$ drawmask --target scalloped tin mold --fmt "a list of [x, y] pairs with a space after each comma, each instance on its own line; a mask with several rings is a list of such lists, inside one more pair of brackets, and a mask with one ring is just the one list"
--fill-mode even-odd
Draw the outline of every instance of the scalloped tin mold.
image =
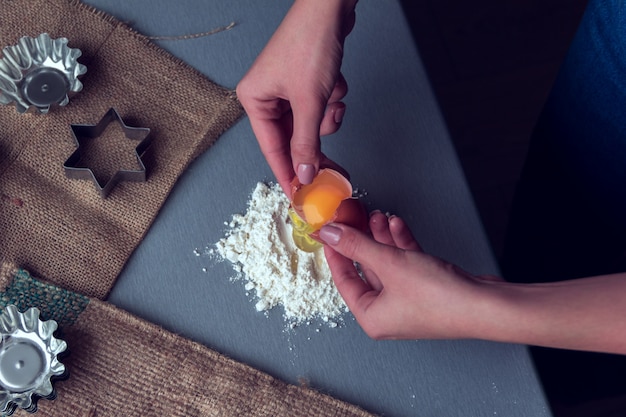
[[0, 332], [1, 336], [0, 347], [0, 412], [4, 415], [11, 415], [18, 407], [33, 414], [37, 409], [37, 401], [41, 398], [52, 399], [56, 397], [52, 379], [66, 377], [66, 368], [59, 360], [58, 355], [66, 351], [67, 345], [65, 341], [55, 338], [53, 334], [57, 328], [57, 322], [53, 320], [41, 321], [39, 309], [33, 307], [21, 313], [15, 305], [8, 305], [0, 315]]
[[39, 113], [48, 113], [52, 105], [65, 106], [69, 101], [69, 96], [82, 90], [83, 86], [78, 77], [86, 73], [87, 68], [76, 60], [83, 54], [79, 49], [68, 47], [68, 39], [64, 37], [53, 39], [45, 32], [34, 38], [26, 36], [22, 37], [16, 45], [5, 47], [2, 51], [2, 57], [0, 61], [0, 104], [15, 104], [18, 113], [24, 113], [30, 110]]

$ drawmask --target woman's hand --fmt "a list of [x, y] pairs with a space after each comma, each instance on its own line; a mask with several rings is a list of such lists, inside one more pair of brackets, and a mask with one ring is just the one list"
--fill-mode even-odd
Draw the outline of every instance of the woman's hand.
[[353, 27], [355, 0], [335, 0], [330, 2], [315, 0], [296, 0], [281, 24], [266, 46], [237, 87], [237, 94], [248, 115], [253, 129], [263, 153], [283, 190], [291, 197], [290, 183], [296, 174], [302, 184], [309, 184], [324, 161], [320, 143], [320, 135], [328, 135], [339, 130], [346, 106], [341, 100], [347, 92], [347, 84], [340, 72], [344, 40]]
[[[325, 252], [336, 286], [359, 323], [368, 335], [377, 339], [430, 339], [474, 337], [473, 327], [476, 323], [476, 314], [488, 314], [489, 307], [482, 293], [482, 288], [502, 281], [498, 278], [490, 276], [474, 276], [451, 264], [424, 253], [403, 220], [396, 216], [388, 217], [380, 212], [373, 212], [370, 218], [370, 228], [373, 238], [344, 225], [324, 226], [319, 235], [326, 243]], [[357, 270], [352, 260], [358, 262], [363, 278]]]
[[[327, 225], [321, 229], [320, 236], [326, 243], [325, 252], [336, 286], [359, 323], [367, 334], [376, 339], [447, 339], [470, 338], [570, 349], [626, 354], [626, 273], [615, 274], [541, 284], [516, 284], [488, 275], [475, 276], [450, 263], [424, 253], [403, 220], [393, 216], [389, 218], [380, 212], [374, 212], [369, 219], [372, 237], [342, 224]], [[362, 278], [353, 261], [358, 263], [362, 272]]]

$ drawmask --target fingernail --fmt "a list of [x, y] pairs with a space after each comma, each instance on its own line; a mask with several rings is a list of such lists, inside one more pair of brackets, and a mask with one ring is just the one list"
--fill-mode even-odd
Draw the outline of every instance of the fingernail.
[[315, 175], [315, 169], [314, 165], [310, 164], [301, 164], [298, 166], [297, 173], [298, 179], [300, 183], [306, 185], [312, 182]]
[[329, 225], [325, 225], [319, 230], [319, 235], [322, 240], [328, 244], [333, 245], [337, 245], [339, 242], [342, 234], [342, 230], [337, 227]]
[[336, 124], [341, 124], [345, 114], [345, 107], [340, 107], [334, 111], [334, 120]]

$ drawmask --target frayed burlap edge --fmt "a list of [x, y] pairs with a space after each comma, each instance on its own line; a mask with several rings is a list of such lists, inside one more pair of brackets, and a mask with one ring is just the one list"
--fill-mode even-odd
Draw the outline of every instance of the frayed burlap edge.
[[[40, 400], [38, 416], [163, 416], [177, 417], [232, 416], [262, 417], [277, 416], [304, 417], [320, 416], [341, 417], [372, 417], [370, 413], [309, 388], [287, 384], [249, 366], [233, 360], [206, 347], [165, 330], [100, 300], [91, 299], [77, 316], [68, 321], [57, 313], [54, 318], [66, 324], [60, 328], [61, 337], [68, 343], [70, 354], [62, 360], [69, 372], [69, 379], [55, 382], [58, 397], [52, 401]], [[27, 298], [38, 301], [37, 307], [46, 312], [50, 297], [39, 295], [42, 290], [49, 294], [66, 294], [67, 291], [32, 278], [27, 271], [5, 263], [0, 266], [0, 282], [5, 290], [0, 296], [12, 292], [11, 287], [16, 282], [29, 282], [32, 292]], [[75, 298], [60, 295], [74, 304]], [[53, 297], [56, 305], [60, 297]]]

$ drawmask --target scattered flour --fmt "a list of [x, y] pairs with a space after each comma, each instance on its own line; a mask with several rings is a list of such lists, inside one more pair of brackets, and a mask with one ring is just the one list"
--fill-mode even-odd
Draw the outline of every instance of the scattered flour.
[[235, 273], [234, 279], [246, 279], [245, 291], [255, 291], [257, 311], [265, 311], [279, 305], [283, 306], [285, 320], [293, 327], [305, 323], [309, 323], [311, 319], [318, 318], [328, 323], [329, 327], [337, 327], [337, 321], [343, 313], [348, 311], [332, 280], [331, 274], [322, 250], [310, 253], [299, 250], [293, 244], [288, 216], [289, 201], [277, 184], [269, 185], [258, 183], [250, 198], [246, 215], [235, 214], [230, 222], [225, 223], [228, 227], [226, 235], [215, 244], [215, 250], [223, 258], [231, 262]]

